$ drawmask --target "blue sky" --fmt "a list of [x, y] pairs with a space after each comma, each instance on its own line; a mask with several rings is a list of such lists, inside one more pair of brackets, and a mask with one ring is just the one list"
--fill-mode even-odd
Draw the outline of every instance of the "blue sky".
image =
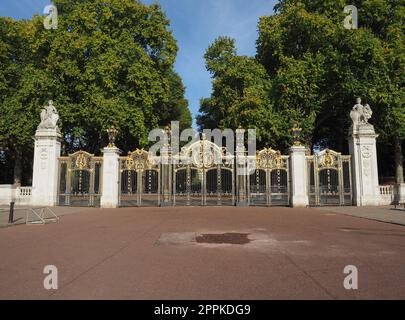
[[[219, 36], [223, 35], [235, 38], [239, 54], [248, 55], [255, 55], [255, 42], [257, 38], [257, 24], [260, 16], [272, 14], [276, 0], [148, 0], [141, 0], [147, 4], [159, 2], [171, 21], [171, 28], [178, 42], [179, 50], [176, 65], [176, 70], [181, 76], [186, 87], [186, 95], [194, 120], [198, 112], [200, 99], [209, 96], [211, 91], [211, 79], [209, 74], [206, 70], [203, 55], [207, 47]], [[0, 0], [0, 15], [12, 17], [16, 19], [29, 18], [35, 13], [42, 14], [44, 7], [51, 2], [47, 0]]]

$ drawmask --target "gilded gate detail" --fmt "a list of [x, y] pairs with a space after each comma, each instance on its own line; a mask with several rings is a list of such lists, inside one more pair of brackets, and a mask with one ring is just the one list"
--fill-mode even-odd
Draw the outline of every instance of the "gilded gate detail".
[[160, 166], [157, 160], [146, 151], [140, 149], [128, 153], [127, 157], [120, 157], [120, 206], [160, 206]]
[[201, 140], [183, 148], [180, 154], [172, 157], [173, 176], [173, 205], [234, 205], [235, 199], [234, 172], [234, 156], [228, 153], [225, 148], [221, 148], [215, 144], [207, 140], [203, 134]]
[[83, 151], [79, 151], [66, 157], [59, 158], [59, 180], [58, 197], [59, 205], [74, 206], [100, 206], [101, 188], [101, 174], [103, 159], [100, 157], [96, 157], [92, 154]]
[[342, 205], [352, 205], [353, 201], [352, 195], [351, 156], [344, 156], [339, 153], [332, 150], [327, 149], [312, 156], [307, 157], [308, 188], [309, 201], [311, 206], [324, 206], [333, 205], [337, 206]]
[[266, 148], [256, 154], [256, 169], [254, 173], [250, 175], [248, 183], [248, 204], [258, 206], [274, 206], [276, 205], [285, 206], [289, 205], [289, 156], [282, 156], [280, 151], [276, 151], [270, 148]]

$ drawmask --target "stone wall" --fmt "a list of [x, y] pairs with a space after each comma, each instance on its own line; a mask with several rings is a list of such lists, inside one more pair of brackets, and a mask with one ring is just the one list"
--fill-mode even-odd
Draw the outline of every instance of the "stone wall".
[[15, 202], [16, 205], [24, 206], [26, 205], [30, 205], [31, 203], [32, 187], [17, 187], [13, 185], [0, 185], [0, 205], [9, 205], [11, 201], [12, 202]]

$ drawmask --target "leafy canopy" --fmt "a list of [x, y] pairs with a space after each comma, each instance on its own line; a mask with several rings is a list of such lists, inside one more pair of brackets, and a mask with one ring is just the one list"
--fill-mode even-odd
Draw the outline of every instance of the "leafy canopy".
[[139, 1], [129, 0], [96, 0], [92, 1], [70, 0], [54, 0], [58, 10], [58, 29], [46, 30], [43, 25], [43, 17], [35, 16], [30, 21], [16, 21], [6, 18], [0, 18], [0, 143], [11, 150], [17, 148], [31, 148], [32, 138], [39, 121], [40, 108], [50, 99], [54, 100], [60, 114], [62, 131], [65, 139], [64, 144], [67, 151], [83, 148], [91, 152], [98, 152], [105, 144], [105, 130], [113, 124], [120, 129], [118, 144], [124, 151], [148, 145], [147, 137], [150, 130], [168, 124], [172, 120], [180, 120], [183, 127], [191, 125], [191, 115], [184, 97], [184, 87], [180, 78], [173, 68], [178, 48], [164, 13], [157, 4], [146, 6]]
[[343, 22], [346, 16], [343, 8], [348, 4], [343, 0], [283, 0], [276, 5], [274, 15], [261, 18], [258, 25], [257, 53], [255, 58], [237, 56], [233, 39], [220, 37], [208, 48], [205, 56], [207, 68], [213, 76], [213, 88], [211, 97], [201, 101], [201, 115], [198, 120], [200, 127], [227, 126], [234, 127], [239, 125], [258, 128], [261, 143], [284, 149], [291, 144], [291, 127], [297, 123], [303, 128], [303, 138], [308, 146], [329, 147], [345, 152], [347, 132], [350, 125], [349, 113], [357, 97], [362, 97], [364, 102], [372, 106], [374, 113], [373, 122], [376, 126], [382, 142], [389, 142], [394, 137], [405, 139], [404, 72], [405, 66], [404, 29], [405, 7], [403, 1], [385, 0], [351, 1], [359, 10], [359, 30], [345, 30]]

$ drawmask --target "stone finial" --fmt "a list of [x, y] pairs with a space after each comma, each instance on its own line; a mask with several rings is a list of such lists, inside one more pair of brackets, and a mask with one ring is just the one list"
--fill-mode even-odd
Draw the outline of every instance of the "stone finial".
[[105, 131], [107, 132], [109, 141], [108, 148], [112, 148], [116, 147], [115, 142], [118, 134], [118, 130], [114, 127], [116, 126], [111, 126], [110, 128]]
[[293, 135], [293, 145], [296, 146], [302, 146], [300, 139], [301, 139], [302, 128], [299, 127], [298, 124], [295, 124], [291, 131]]

